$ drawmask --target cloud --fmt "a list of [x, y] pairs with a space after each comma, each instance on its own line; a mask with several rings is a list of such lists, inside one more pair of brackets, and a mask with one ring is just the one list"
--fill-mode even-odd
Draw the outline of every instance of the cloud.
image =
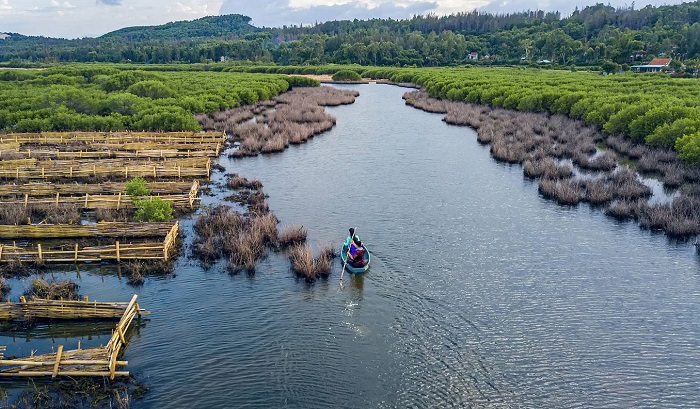
[[207, 15], [208, 5], [195, 0], [191, 0], [183, 2], [177, 1], [171, 6], [167, 9], [168, 13], [179, 14], [177, 15], [191, 14], [200, 16]]
[[437, 8], [437, 2], [427, 1], [406, 1], [402, 4], [388, 1], [378, 1], [372, 4], [355, 0], [340, 4], [334, 4], [310, 5], [306, 7], [292, 6], [289, 0], [274, 0], [268, 1], [263, 4], [251, 2], [247, 0], [224, 0], [218, 14], [243, 14], [252, 18], [252, 24], [257, 26], [278, 27], [285, 25], [308, 25], [317, 22], [336, 20], [368, 19], [375, 18], [409, 18], [413, 15], [426, 13]]
[[120, 6], [122, 2], [122, 0], [97, 0], [97, 3], [99, 3], [110, 6]]

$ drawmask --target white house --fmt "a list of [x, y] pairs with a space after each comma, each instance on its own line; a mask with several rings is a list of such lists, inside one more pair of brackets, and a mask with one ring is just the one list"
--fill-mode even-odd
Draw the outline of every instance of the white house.
[[670, 58], [653, 58], [648, 64], [644, 65], [637, 65], [631, 67], [634, 72], [660, 72], [663, 68], [668, 67], [672, 59]]

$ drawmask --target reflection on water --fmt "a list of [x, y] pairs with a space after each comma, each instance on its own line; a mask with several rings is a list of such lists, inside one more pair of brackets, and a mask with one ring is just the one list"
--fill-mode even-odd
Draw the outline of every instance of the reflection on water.
[[[262, 180], [272, 208], [282, 223], [306, 226], [312, 246], [343, 242], [350, 224], [356, 227], [372, 252], [372, 266], [366, 275], [345, 275], [342, 288], [339, 281], [341, 263], [334, 263], [332, 277], [310, 285], [295, 277], [284, 254], [271, 253], [252, 275], [229, 275], [219, 266], [204, 271], [196, 262], [183, 259], [177, 265], [175, 278], [149, 279], [143, 287], [131, 287], [115, 273], [95, 267], [80, 268], [80, 292], [98, 300], [128, 300], [135, 291], [143, 308], [152, 311], [148, 323], [135, 334], [127, 351], [130, 371], [140, 374], [151, 388], [145, 400], [132, 402], [134, 408], [243, 407], [345, 408], [570, 407], [699, 407], [700, 373], [700, 261], [691, 243], [669, 243], [663, 236], [641, 231], [632, 223], [614, 222], [590, 207], [560, 207], [537, 196], [537, 184], [523, 179], [521, 167], [495, 163], [470, 129], [446, 126], [440, 117], [403, 106], [401, 88], [371, 84], [352, 86], [362, 93], [354, 105], [329, 109], [339, 122], [332, 131], [278, 155], [220, 161], [230, 172]], [[8, 352], [47, 347], [62, 341], [14, 338], [2, 334], [0, 344], [8, 344]], [[187, 245], [192, 241], [191, 220], [183, 221]], [[204, 199], [205, 204], [217, 203], [222, 194]], [[10, 280], [14, 290], [27, 283], [21, 280]]]

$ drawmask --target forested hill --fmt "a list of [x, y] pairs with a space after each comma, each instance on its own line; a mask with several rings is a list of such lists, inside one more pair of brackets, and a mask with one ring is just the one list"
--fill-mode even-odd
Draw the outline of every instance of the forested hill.
[[[695, 68], [700, 62], [700, 1], [670, 6], [617, 9], [601, 4], [575, 11], [571, 16], [562, 19], [560, 14], [537, 11], [498, 15], [476, 12], [444, 16], [426, 15], [404, 20], [380, 19], [327, 22], [308, 27], [289, 26], [269, 29], [258, 29], [249, 24], [250, 18], [239, 15], [208, 17], [192, 21], [171, 23], [159, 26], [125, 28], [94, 39], [62, 40], [14, 35], [0, 42], [0, 61], [30, 61], [34, 62], [89, 61], [149, 63], [241, 61], [287, 64], [355, 63], [365, 65], [406, 66], [442, 66], [468, 63], [487, 64], [534, 64], [546, 60], [559, 65], [622, 67], [646, 62], [657, 56], [672, 57], [677, 71], [682, 63]], [[476, 60], [468, 58], [471, 52], [479, 54]]]
[[210, 16], [190, 21], [171, 22], [163, 25], [153, 26], [141, 26], [125, 28], [108, 33], [100, 37], [103, 39], [119, 38], [130, 41], [169, 40], [177, 40], [197, 38], [215, 37], [224, 38], [235, 38], [258, 31], [259, 29], [249, 24], [252, 18], [246, 16], [235, 14], [230, 15], [216, 16]]

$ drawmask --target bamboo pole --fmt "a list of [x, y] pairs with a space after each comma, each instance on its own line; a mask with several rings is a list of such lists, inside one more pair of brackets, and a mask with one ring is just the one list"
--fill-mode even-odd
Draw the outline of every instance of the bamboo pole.
[[56, 358], [56, 361], [53, 369], [52, 378], [56, 378], [59, 368], [61, 357], [63, 350], [63, 345], [59, 345]]

